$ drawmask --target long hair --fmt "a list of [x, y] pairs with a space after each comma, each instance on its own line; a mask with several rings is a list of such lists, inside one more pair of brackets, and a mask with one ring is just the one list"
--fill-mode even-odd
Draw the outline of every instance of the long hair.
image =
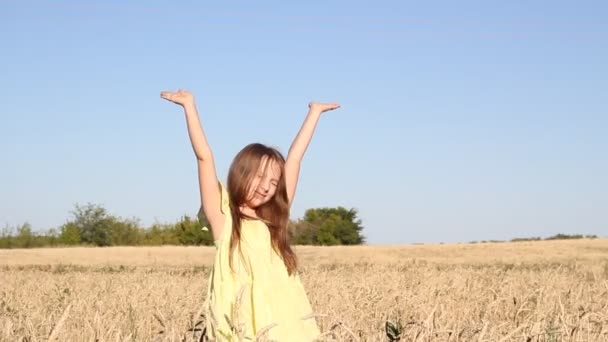
[[259, 143], [255, 143], [246, 146], [236, 155], [229, 169], [227, 184], [232, 222], [232, 230], [229, 253], [230, 267], [233, 268], [232, 258], [234, 250], [241, 240], [241, 220], [249, 217], [240, 211], [240, 207], [246, 204], [249, 188], [264, 158], [268, 158], [266, 169], [273, 162], [280, 166], [281, 174], [274, 196], [267, 202], [255, 208], [256, 215], [267, 224], [270, 232], [272, 248], [280, 255], [287, 269], [289, 275], [294, 274], [297, 269], [297, 258], [290, 246], [288, 238], [289, 204], [284, 173], [285, 158], [278, 150]]

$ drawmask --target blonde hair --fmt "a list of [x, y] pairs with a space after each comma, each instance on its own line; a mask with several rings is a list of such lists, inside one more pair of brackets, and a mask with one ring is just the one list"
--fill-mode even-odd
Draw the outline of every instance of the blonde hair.
[[297, 269], [297, 259], [289, 243], [288, 233], [289, 211], [289, 202], [286, 187], [284, 172], [285, 158], [277, 149], [258, 143], [254, 143], [246, 146], [236, 155], [229, 169], [227, 184], [232, 222], [232, 230], [229, 255], [230, 265], [232, 269], [232, 258], [234, 250], [241, 240], [241, 220], [248, 217], [240, 211], [240, 207], [247, 203], [248, 190], [264, 158], [268, 158], [265, 169], [274, 162], [280, 167], [281, 173], [275, 194], [269, 201], [255, 208], [256, 215], [266, 223], [270, 231], [272, 247], [281, 256], [289, 274], [292, 275]]

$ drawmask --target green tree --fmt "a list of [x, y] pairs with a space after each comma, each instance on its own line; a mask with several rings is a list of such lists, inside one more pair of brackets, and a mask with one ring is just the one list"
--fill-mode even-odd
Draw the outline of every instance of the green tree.
[[78, 226], [77, 226], [75, 222], [68, 222], [60, 227], [59, 243], [65, 245], [77, 245], [81, 243], [80, 230]]
[[175, 225], [174, 231], [178, 238], [179, 243], [183, 245], [213, 245], [213, 239], [208, 227], [209, 226], [207, 221], [203, 216], [202, 221], [192, 219], [186, 215]]
[[334, 208], [313, 208], [306, 211], [303, 219], [297, 222], [292, 224], [292, 233], [293, 241], [297, 244], [330, 245], [353, 245], [365, 243], [365, 239], [362, 233], [363, 228], [361, 220], [357, 218], [357, 212], [354, 208], [349, 210], [342, 207], [336, 207]]
[[290, 240], [293, 244], [300, 245], [313, 245], [315, 240], [315, 232], [314, 228], [309, 224], [303, 220], [299, 220], [297, 221], [290, 221], [288, 227], [289, 236]]
[[15, 243], [18, 248], [28, 248], [35, 247], [35, 238], [32, 232], [31, 225], [27, 222], [17, 227], [16, 243]]
[[142, 229], [140, 228], [139, 223], [136, 219], [121, 219], [110, 216], [109, 221], [109, 230], [111, 245], [116, 246], [120, 245], [125, 246], [133, 246], [138, 245], [142, 242], [144, 238], [144, 234]]
[[180, 245], [179, 238], [174, 232], [174, 225], [171, 225], [155, 223], [152, 227], [144, 231], [144, 237], [143, 244], [146, 245], [160, 246], [161, 245]]
[[56, 228], [50, 228], [46, 233], [42, 233], [40, 237], [45, 242], [41, 243], [41, 246], [56, 246], [60, 244], [59, 239], [60, 233], [58, 229]]
[[0, 230], [0, 248], [5, 249], [9, 248], [13, 248], [14, 241], [13, 240], [13, 229], [11, 226], [10, 228], [8, 224], [4, 224], [6, 225]]
[[83, 206], [76, 204], [75, 209], [72, 213], [75, 219], [71, 221], [79, 232], [80, 238], [80, 242], [98, 246], [110, 246], [112, 242], [111, 237], [111, 228], [114, 218], [110, 217], [105, 209], [99, 205], [88, 203], [87, 205]]

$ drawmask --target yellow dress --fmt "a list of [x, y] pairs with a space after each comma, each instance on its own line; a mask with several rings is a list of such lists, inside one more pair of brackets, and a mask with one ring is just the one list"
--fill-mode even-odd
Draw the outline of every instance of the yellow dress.
[[257, 337], [265, 336], [268, 340], [296, 342], [303, 341], [313, 341], [320, 333], [309, 301], [298, 274], [289, 276], [281, 257], [271, 246], [270, 231], [263, 221], [243, 219], [241, 227], [240, 254], [238, 244], [233, 253], [233, 273], [229, 264], [229, 252], [232, 229], [232, 219], [230, 214], [228, 194], [224, 186], [220, 182], [221, 194], [221, 209], [226, 218], [221, 236], [215, 241], [216, 251], [213, 268], [209, 277], [206, 300], [208, 336], [217, 341], [255, 341]]

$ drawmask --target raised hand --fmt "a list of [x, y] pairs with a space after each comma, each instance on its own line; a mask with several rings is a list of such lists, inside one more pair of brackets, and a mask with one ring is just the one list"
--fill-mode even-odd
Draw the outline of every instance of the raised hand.
[[341, 107], [338, 103], [319, 103], [314, 101], [309, 103], [309, 110], [303, 123], [292, 143], [290, 147], [286, 162], [284, 168], [286, 188], [290, 207], [293, 202], [297, 186], [299, 175], [301, 162], [305, 152], [312, 138], [316, 126], [323, 112], [334, 110]]
[[310, 102], [309, 105], [309, 110], [321, 113], [339, 108], [341, 106], [337, 103], [326, 103]]
[[196, 157], [198, 174], [201, 205], [199, 212], [204, 214], [208, 221], [211, 229], [215, 241], [220, 237], [223, 230], [225, 218], [220, 206], [221, 200], [221, 194], [218, 185], [218, 181], [213, 154], [209, 145], [199, 118], [193, 94], [189, 91], [181, 89], [175, 92], [171, 91], [162, 91], [159, 97], [182, 106], [185, 114], [188, 132], [194, 153]]
[[190, 105], [194, 103], [194, 97], [192, 93], [186, 90], [181, 89], [176, 92], [166, 91], [162, 91], [160, 94], [161, 98], [165, 99], [172, 102], [183, 106]]

